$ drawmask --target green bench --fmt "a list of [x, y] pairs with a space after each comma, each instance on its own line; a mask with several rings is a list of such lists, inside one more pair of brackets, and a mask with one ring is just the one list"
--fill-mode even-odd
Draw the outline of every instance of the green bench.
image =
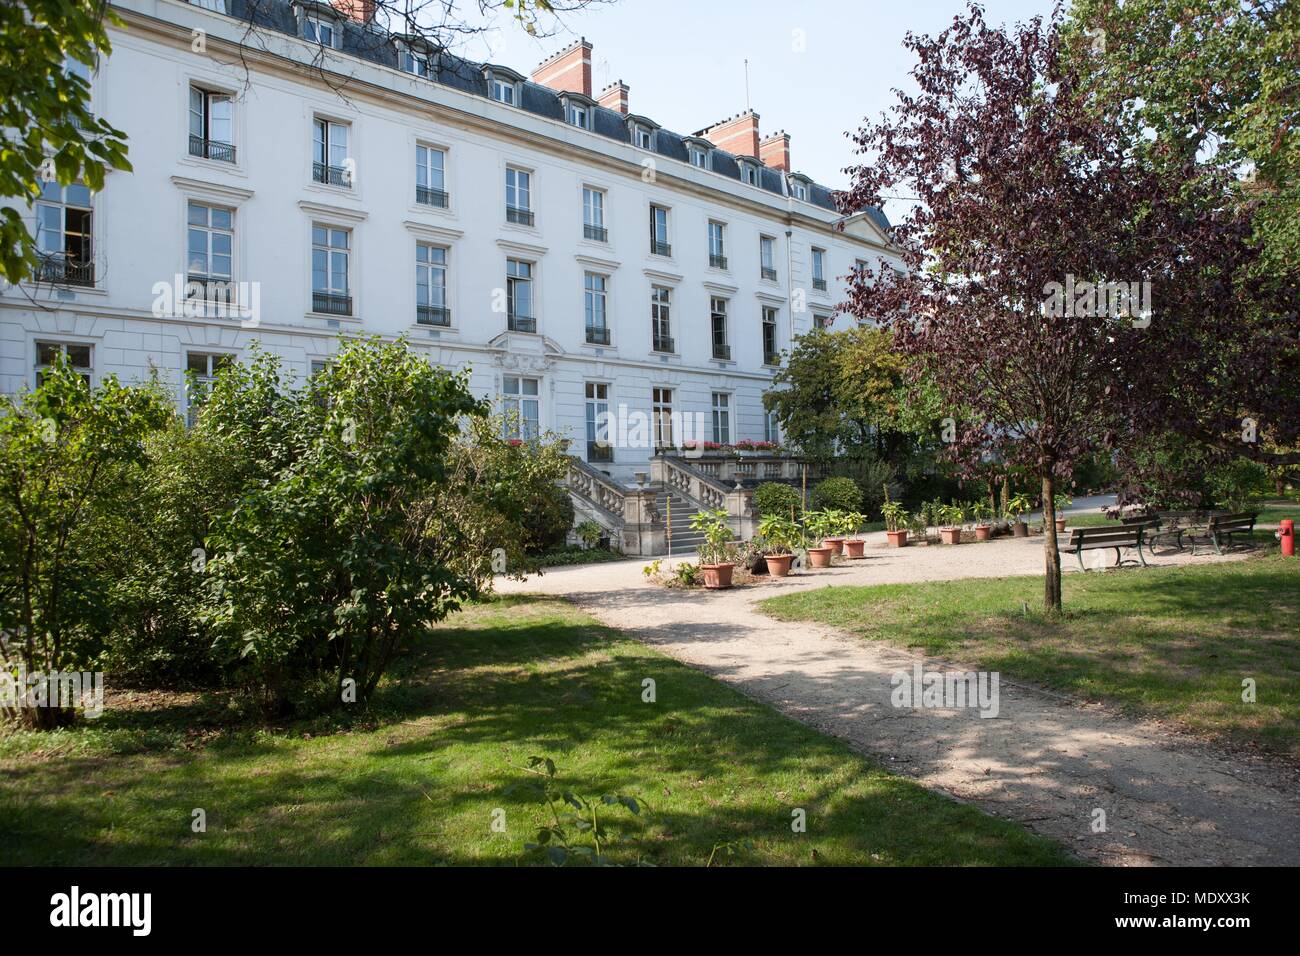
[[1116, 553], [1116, 568], [1124, 563], [1122, 550], [1134, 550], [1137, 555], [1137, 561], [1129, 560], [1144, 567], [1148, 566], [1142, 552], [1145, 533], [1151, 522], [1147, 520], [1139, 520], [1115, 526], [1084, 527], [1071, 529], [1065, 550], [1075, 554], [1081, 570], [1086, 570], [1081, 553], [1088, 550], [1113, 549]]
[[[1231, 548], [1234, 536], [1244, 535], [1249, 539], [1253, 533], [1254, 526], [1259, 516], [1259, 512], [1240, 512], [1236, 513], [1212, 515], [1209, 519], [1204, 540], [1212, 544], [1215, 552], [1220, 555], [1224, 553], [1224, 544]], [[1195, 553], [1195, 544], [1193, 544], [1193, 553]]]

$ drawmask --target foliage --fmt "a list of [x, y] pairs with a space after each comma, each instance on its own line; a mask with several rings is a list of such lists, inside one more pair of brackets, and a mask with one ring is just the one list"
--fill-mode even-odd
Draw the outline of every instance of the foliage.
[[530, 567], [545, 568], [607, 562], [621, 559], [625, 556], [616, 551], [597, 547], [590, 548], [582, 547], [563, 547], [548, 551], [530, 560]]
[[577, 525], [574, 530], [585, 548], [594, 548], [605, 534], [603, 527], [596, 521], [587, 519]]
[[902, 504], [887, 498], [882, 506], [882, 515], [886, 523], [887, 531], [896, 532], [903, 529], [909, 522], [909, 514]]
[[1068, 494], [1062, 493], [1055, 493], [1052, 498], [1054, 511], [1058, 516], [1073, 504], [1073, 500]]
[[955, 501], [941, 506], [937, 510], [936, 518], [942, 526], [950, 528], [961, 526], [966, 516], [966, 509]]
[[802, 510], [802, 503], [799, 491], [788, 484], [777, 482], [764, 482], [755, 489], [753, 499], [754, 507], [760, 516], [776, 515], [797, 516]]
[[[147, 437], [167, 424], [174, 412], [157, 384], [131, 388], [120, 385], [113, 375], [92, 389], [62, 356], [44, 372], [35, 391], [0, 398], [0, 662], [6, 670], [21, 664], [31, 678], [90, 664], [101, 645], [113, 582], [133, 556], [118, 546], [115, 538], [144, 484]], [[12, 717], [46, 728], [69, 722], [75, 716], [71, 707], [20, 708]]]
[[699, 511], [692, 517], [690, 527], [703, 535], [703, 540], [698, 547], [700, 565], [705, 566], [730, 562], [732, 556], [729, 547], [734, 535], [729, 525], [727, 513], [724, 509]]
[[1252, 497], [1269, 492], [1268, 470], [1258, 463], [1240, 457], [1213, 469], [1207, 476], [1207, 485], [1216, 502], [1229, 511], [1245, 511]]
[[803, 535], [799, 524], [791, 518], [779, 513], [771, 513], [763, 516], [759, 523], [758, 532], [763, 544], [772, 554], [792, 554], [802, 543]]
[[804, 514], [804, 526], [809, 536], [820, 545], [824, 543], [826, 537], [836, 535], [843, 523], [843, 513], [833, 509], [817, 510], [810, 510]]
[[879, 514], [886, 497], [901, 498], [903, 494], [903, 485], [895, 479], [895, 469], [891, 464], [872, 453], [858, 457], [843, 457], [833, 461], [832, 470], [835, 475], [847, 477], [855, 481], [861, 493], [860, 507], [869, 515]]
[[663, 559], [656, 559], [643, 567], [643, 575], [653, 583], [670, 588], [691, 588], [700, 584], [703, 578], [700, 566], [690, 562], [679, 562], [664, 568]]
[[1009, 498], [1005, 507], [1005, 514], [1014, 522], [1019, 522], [1024, 514], [1028, 513], [1032, 508], [1032, 504], [1030, 500], [1026, 495], [1018, 493]]
[[987, 520], [992, 516], [992, 507], [988, 502], [982, 499], [976, 499], [970, 503], [968, 511], [972, 519], [978, 524], [987, 524]]
[[814, 507], [824, 509], [834, 509], [842, 511], [856, 511], [861, 508], [863, 497], [860, 487], [849, 477], [829, 477], [816, 484], [812, 491], [811, 496]]

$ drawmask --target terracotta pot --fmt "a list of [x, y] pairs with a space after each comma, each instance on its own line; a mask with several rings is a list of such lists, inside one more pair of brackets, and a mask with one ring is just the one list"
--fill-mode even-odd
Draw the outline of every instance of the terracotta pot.
[[941, 538], [944, 544], [955, 545], [960, 544], [961, 528], [941, 528], [940, 531]]
[[834, 548], [827, 546], [820, 546], [822, 547], [810, 548], [807, 551], [810, 567], [815, 568], [827, 568], [831, 566], [831, 560], [834, 553]]
[[1057, 518], [1056, 521], [1056, 526], [1058, 533], [1066, 531], [1067, 519], [1063, 518]]
[[977, 525], [975, 528], [975, 532], [977, 541], [986, 541], [990, 539], [992, 528], [990, 525]]
[[773, 577], [784, 577], [789, 574], [794, 556], [793, 554], [769, 554], [765, 556], [768, 572]]
[[731, 587], [734, 565], [730, 563], [724, 563], [713, 565], [702, 565], [701, 569], [703, 573], [705, 587], [709, 589], [722, 589]]
[[908, 531], [905, 529], [895, 531], [887, 531], [886, 533], [890, 546], [895, 547], [900, 547], [907, 546], [908, 542]]
[[827, 537], [823, 539], [823, 546], [827, 546], [831, 548], [836, 556], [843, 554], [843, 546], [846, 539], [841, 536], [834, 536], [832, 537]]
[[1028, 526], [1022, 521], [1016, 520], [1011, 526], [1014, 537], [1028, 537]]
[[860, 559], [864, 557], [865, 540], [861, 539], [846, 539], [844, 545], [847, 557], [851, 559]]

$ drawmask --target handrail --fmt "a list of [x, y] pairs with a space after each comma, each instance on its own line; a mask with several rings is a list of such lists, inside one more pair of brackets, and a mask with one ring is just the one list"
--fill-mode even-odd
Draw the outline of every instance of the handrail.
[[726, 497], [733, 490], [719, 480], [672, 456], [662, 455], [653, 459], [663, 470], [663, 483], [671, 489], [679, 493], [690, 503], [711, 510], [725, 508]]
[[622, 524], [626, 519], [626, 498], [628, 489], [579, 458], [571, 456], [569, 472], [566, 478], [566, 486], [585, 501], [599, 508]]

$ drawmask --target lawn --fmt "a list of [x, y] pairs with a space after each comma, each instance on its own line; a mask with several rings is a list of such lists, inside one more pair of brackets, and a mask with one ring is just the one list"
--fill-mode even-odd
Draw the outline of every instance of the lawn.
[[[536, 859], [522, 848], [544, 813], [510, 787], [531, 755], [552, 756], [564, 784], [585, 795], [630, 794], [649, 804], [641, 816], [609, 812], [619, 838], [610, 851], [617, 861], [702, 866], [720, 844], [738, 847], [735, 855], [719, 852], [714, 864], [1030, 865], [1071, 863], [1065, 851], [1021, 829], [884, 771], [833, 740], [611, 630], [564, 603], [541, 599], [504, 599], [460, 613], [406, 659], [366, 717], [318, 719], [261, 729], [233, 717], [220, 698], [192, 694], [144, 695], [133, 709], [113, 709], [84, 729], [44, 736], [21, 732], [0, 738], [0, 864], [519, 864]], [[190, 832], [193, 809], [206, 811], [207, 833]], [[791, 832], [792, 811], [806, 810], [807, 833]], [[656, 703], [643, 702], [643, 680], [654, 679]], [[505, 833], [491, 829], [497, 809], [504, 811]]]
[[[1055, 620], [1041, 615], [1042, 578], [1023, 577], [860, 587], [829, 587], [764, 601], [764, 610], [784, 620], [817, 620], [874, 640], [886, 640], [952, 661], [1094, 700], [1108, 701], [1131, 713], [1171, 719], [1192, 732], [1300, 758], [1300, 561], [1282, 558], [1275, 553], [1241, 562], [1067, 575], [1063, 580], [1065, 617]], [[1243, 703], [1243, 679], [1255, 680], [1258, 701]]]

